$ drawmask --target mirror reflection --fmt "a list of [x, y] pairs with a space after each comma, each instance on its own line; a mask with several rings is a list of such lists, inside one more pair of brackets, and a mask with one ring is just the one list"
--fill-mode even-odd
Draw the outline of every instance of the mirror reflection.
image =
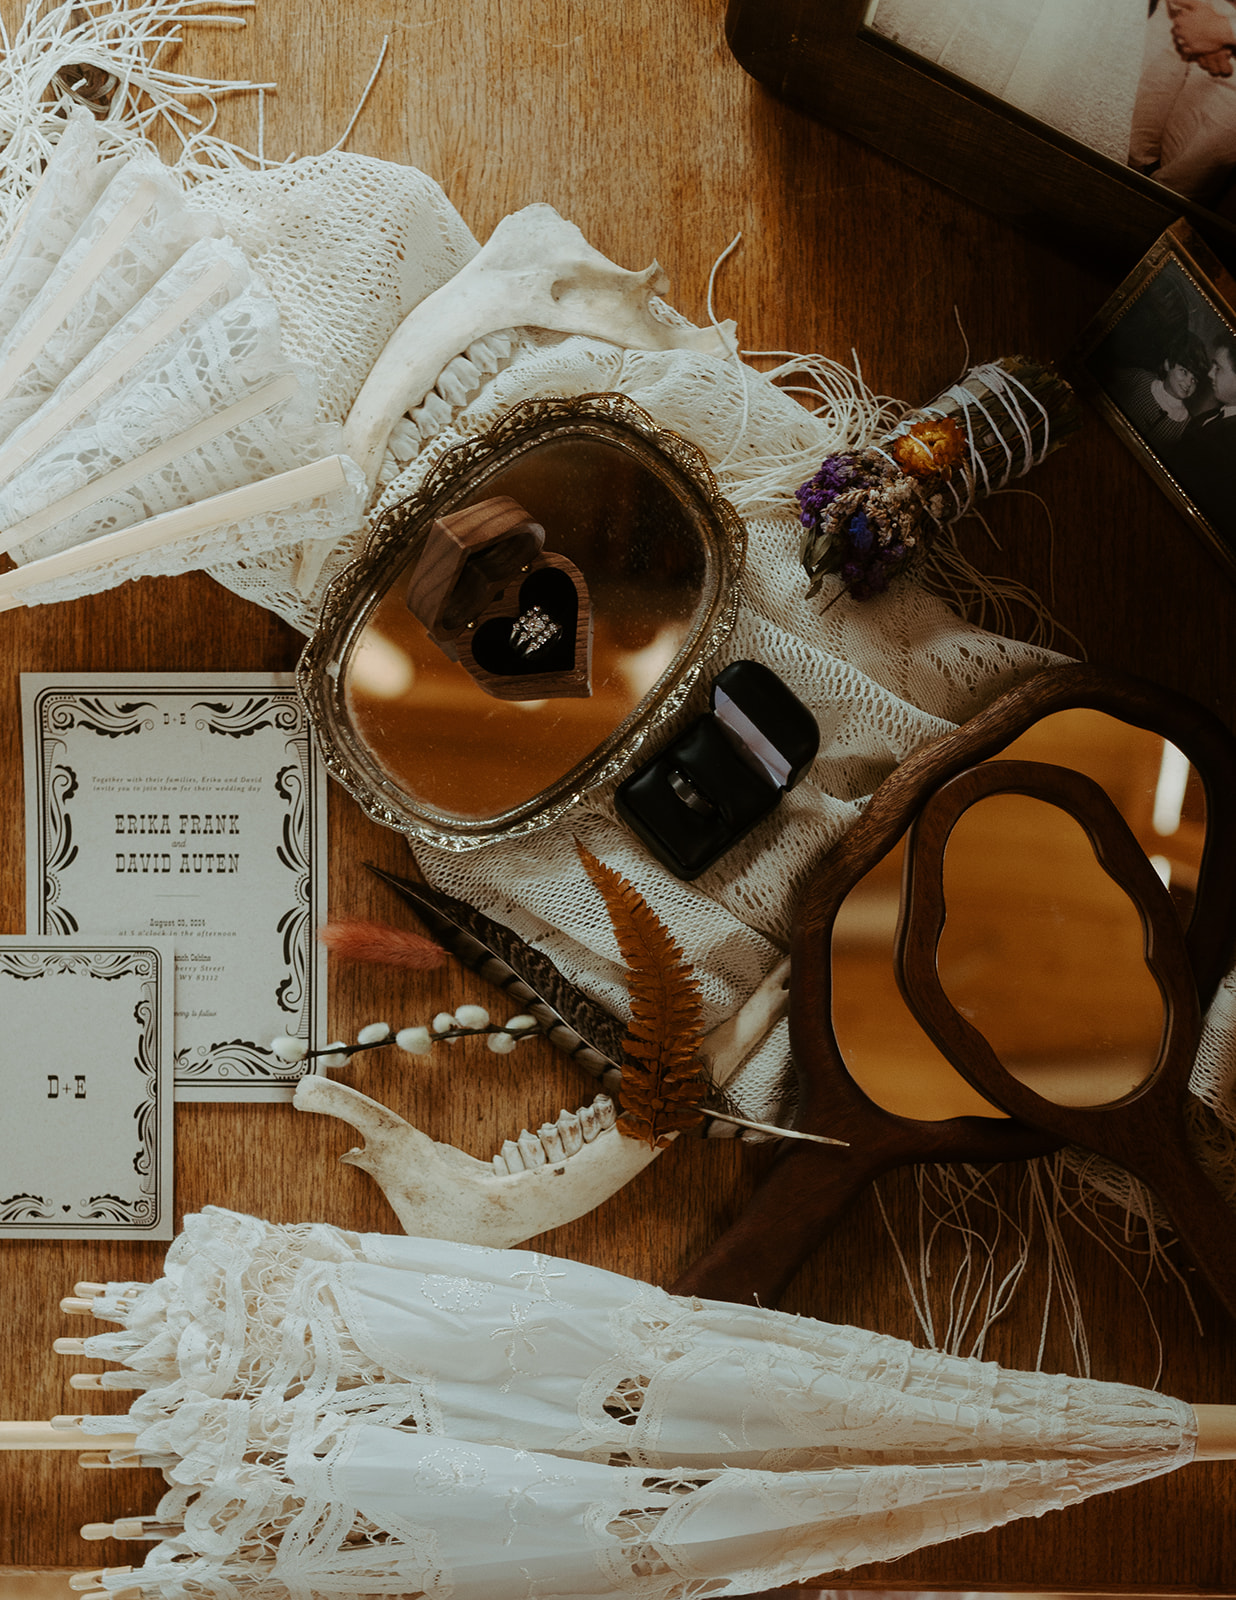
[[927, 1036], [903, 1000], [894, 975], [894, 938], [898, 917], [904, 842], [900, 843], [850, 891], [835, 922], [832, 943], [832, 1021], [837, 1042], [848, 1071], [861, 1090], [881, 1108], [901, 1116], [928, 1121], [971, 1115], [1000, 1117], [1004, 1115], [964, 1080]]
[[[472, 484], [451, 509], [456, 513], [497, 497], [511, 497], [544, 531], [545, 558], [562, 558], [582, 575], [579, 603], [556, 618], [554, 597], [530, 596], [527, 566], [488, 586], [471, 615], [449, 616], [461, 659], [452, 659], [408, 605], [409, 582], [422, 546], [394, 569], [342, 664], [343, 685], [351, 727], [378, 768], [418, 804], [459, 819], [491, 818], [534, 799], [565, 776], [629, 719], [682, 653], [715, 597], [716, 563], [699, 512], [649, 460], [605, 439], [569, 438], [536, 445]], [[508, 674], [498, 696], [470, 666], [471, 646], [484, 630], [526, 628], [529, 616], [571, 640], [575, 628], [592, 630], [590, 654], [578, 683], [556, 693], [520, 693], [518, 657], [484, 656], [484, 665]]]
[[[1100, 867], [1080, 825], [1055, 806], [1013, 795], [988, 797], [964, 815], [953, 832], [945, 857], [946, 923], [939, 954], [939, 977], [951, 1001], [986, 1036], [1010, 1073], [1063, 1104], [1100, 1104], [1136, 1088], [1156, 1060], [1163, 1020], [1159, 991], [1143, 960], [1141, 923], [1132, 904]], [[883, 1109], [924, 1120], [1001, 1114], [964, 1081], [922, 1031], [899, 993], [892, 968], [904, 846], [900, 844], [850, 892], [837, 919], [833, 937], [833, 1023], [843, 1060], [859, 1087]], [[1104, 788], [1168, 887], [1183, 927], [1191, 913], [1205, 830], [1204, 797], [1197, 774], [1180, 752], [1163, 738], [1087, 708], [1047, 716], [1006, 748], [999, 757], [1049, 762], [1085, 773]]]
[[1158, 986], [1145, 964], [1143, 927], [1132, 899], [1104, 872], [1080, 823], [1056, 805], [1019, 794], [996, 794], [978, 802], [960, 818], [949, 839], [944, 858], [945, 925], [936, 960], [941, 985], [953, 1006], [987, 1039], [1006, 1071], [1047, 1099], [1065, 1105], [1097, 1105], [1115, 1100], [1137, 1088], [1149, 1076], [1158, 1055], [1164, 1012]]
[[1186, 927], [1192, 911], [1205, 835], [1206, 820], [1204, 792], [1200, 777], [1179, 749], [1157, 735], [1090, 708], [1077, 708], [1047, 716], [1008, 746], [1001, 757], [1049, 762], [1078, 771], [1099, 783], [1122, 816], [1170, 892], [1182, 925]]

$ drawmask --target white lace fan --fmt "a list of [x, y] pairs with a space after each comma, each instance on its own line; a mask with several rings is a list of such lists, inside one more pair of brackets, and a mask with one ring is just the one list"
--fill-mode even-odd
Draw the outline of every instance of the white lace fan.
[[0, 547], [22, 565], [0, 578], [0, 608], [98, 591], [150, 570], [144, 554], [158, 547], [160, 572], [180, 571], [306, 539], [335, 539], [359, 525], [367, 492], [363, 476], [339, 450], [338, 427], [321, 420], [316, 374], [283, 354], [276, 303], [216, 222], [187, 203], [181, 187], [153, 152], [102, 159], [92, 118], [72, 116], [0, 262]]

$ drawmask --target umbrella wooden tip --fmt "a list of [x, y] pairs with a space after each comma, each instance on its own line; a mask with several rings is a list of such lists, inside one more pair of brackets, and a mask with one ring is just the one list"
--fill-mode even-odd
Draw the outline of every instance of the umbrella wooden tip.
[[[154, 1519], [137, 1517], [133, 1518], [118, 1519], [112, 1523], [88, 1523], [81, 1528], [81, 1537], [88, 1540], [117, 1539], [139, 1539], [143, 1536], [145, 1524]], [[108, 1572], [132, 1569], [118, 1569], [103, 1569]]]

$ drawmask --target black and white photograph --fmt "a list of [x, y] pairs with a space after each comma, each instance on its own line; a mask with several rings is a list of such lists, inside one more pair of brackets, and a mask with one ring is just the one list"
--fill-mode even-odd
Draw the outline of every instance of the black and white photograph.
[[1199, 525], [1230, 563], [1236, 563], [1236, 311], [1175, 229], [1157, 243], [1104, 308], [1084, 341], [1080, 364], [1086, 387], [1120, 434], [1192, 520]]
[[1232, 216], [1236, 203], [1236, 0], [978, 0], [873, 0], [865, 20], [873, 32], [1078, 141], [1091, 150], [1152, 179], [1198, 205]]

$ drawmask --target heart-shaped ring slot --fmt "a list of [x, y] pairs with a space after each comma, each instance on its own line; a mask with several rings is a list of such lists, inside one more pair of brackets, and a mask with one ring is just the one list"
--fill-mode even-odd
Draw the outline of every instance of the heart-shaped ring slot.
[[521, 700], [590, 696], [592, 617], [590, 597], [583, 573], [565, 556], [543, 550], [545, 530], [513, 497], [495, 496], [433, 521], [408, 581], [406, 604], [444, 655], [460, 663], [485, 692], [499, 698]]
[[459, 661], [486, 693], [502, 699], [588, 698], [591, 694], [592, 614], [589, 591], [582, 572], [567, 558], [556, 552], [541, 551], [516, 583], [509, 584], [475, 618], [475, 625], [456, 634]]
[[470, 647], [473, 660], [484, 670], [503, 677], [569, 671], [574, 667], [579, 605], [576, 590], [569, 573], [556, 567], [541, 567], [533, 570], [519, 586], [516, 610], [489, 617], [476, 630]]

